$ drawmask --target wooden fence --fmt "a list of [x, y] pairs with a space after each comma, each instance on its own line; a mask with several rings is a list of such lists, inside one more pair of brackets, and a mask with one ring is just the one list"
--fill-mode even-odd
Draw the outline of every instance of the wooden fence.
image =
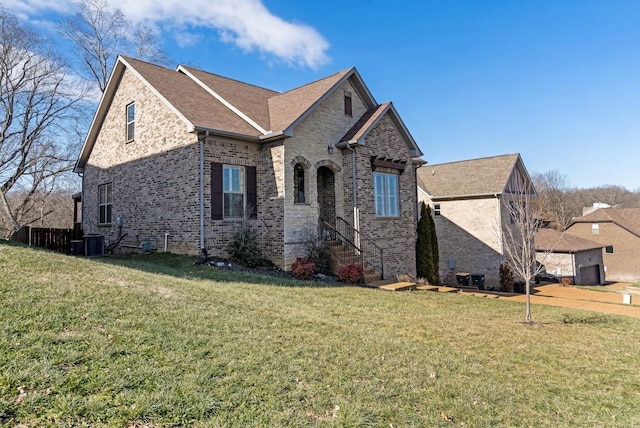
[[71, 240], [74, 239], [74, 229], [44, 228], [39, 228], [26, 226], [14, 233], [10, 239], [14, 241], [21, 242], [28, 245], [49, 249], [59, 253], [71, 254]]

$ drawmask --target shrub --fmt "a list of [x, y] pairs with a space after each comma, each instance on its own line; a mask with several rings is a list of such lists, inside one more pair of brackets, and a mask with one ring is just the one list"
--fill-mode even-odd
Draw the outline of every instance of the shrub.
[[306, 245], [307, 260], [315, 264], [316, 268], [316, 271], [326, 274], [330, 274], [332, 271], [332, 256], [331, 251], [325, 240], [309, 239]]
[[242, 222], [240, 229], [234, 234], [229, 244], [229, 255], [231, 260], [246, 267], [254, 267], [263, 266], [265, 262], [262, 256], [259, 248], [257, 232], [246, 222]]
[[500, 288], [502, 292], [514, 292], [514, 279], [513, 274], [511, 270], [508, 265], [503, 263], [499, 266], [500, 284]]
[[342, 267], [338, 271], [338, 280], [352, 284], [359, 283], [363, 281], [364, 277], [364, 273], [363, 269], [360, 265], [353, 263]]
[[295, 262], [291, 266], [293, 277], [299, 280], [308, 280], [312, 278], [316, 270], [315, 264], [302, 257], [298, 257]]
[[571, 279], [567, 277], [563, 277], [561, 281], [561, 282], [563, 286], [567, 286], [572, 285], [572, 283]]

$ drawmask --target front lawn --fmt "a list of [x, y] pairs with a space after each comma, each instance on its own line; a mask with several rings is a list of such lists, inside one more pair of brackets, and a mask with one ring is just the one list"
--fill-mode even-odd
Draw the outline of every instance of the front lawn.
[[640, 374], [636, 369], [640, 346], [640, 320], [545, 306], [533, 306], [534, 325], [523, 325], [524, 306], [518, 303], [446, 293], [424, 292], [387, 292], [358, 287], [336, 286], [253, 275], [192, 264], [193, 258], [160, 254], [92, 259], [75, 258], [0, 242], [0, 425], [47, 426], [294, 426], [476, 426], [640, 426]]

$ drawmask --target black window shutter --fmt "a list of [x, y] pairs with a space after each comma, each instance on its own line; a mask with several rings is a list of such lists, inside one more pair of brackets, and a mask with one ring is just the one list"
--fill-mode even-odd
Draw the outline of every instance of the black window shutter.
[[246, 178], [247, 200], [247, 207], [250, 207], [252, 209], [250, 218], [254, 219], [257, 218], [257, 187], [256, 166], [246, 166]]
[[212, 216], [212, 220], [223, 220], [223, 165], [220, 163], [211, 162], [211, 196]]

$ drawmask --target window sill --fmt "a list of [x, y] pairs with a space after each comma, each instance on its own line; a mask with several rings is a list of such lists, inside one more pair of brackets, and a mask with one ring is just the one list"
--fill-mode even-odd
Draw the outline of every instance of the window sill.
[[294, 205], [297, 206], [311, 206], [311, 203], [301, 202], [294, 202]]
[[102, 228], [112, 227], [113, 225], [113, 223], [99, 223], [97, 226], [97, 227]]

